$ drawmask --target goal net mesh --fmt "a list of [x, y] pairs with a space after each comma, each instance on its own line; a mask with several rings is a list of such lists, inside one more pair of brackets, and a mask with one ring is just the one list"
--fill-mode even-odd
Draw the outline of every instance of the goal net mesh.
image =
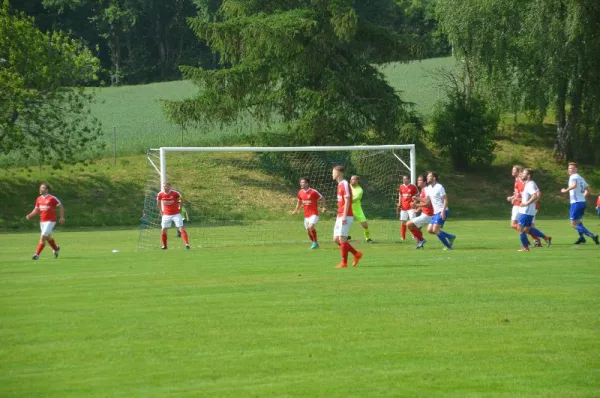
[[[296, 204], [300, 178], [305, 177], [311, 181], [310, 185], [325, 197], [328, 211], [321, 214], [316, 227], [320, 244], [331, 242], [337, 209], [337, 183], [332, 180], [332, 168], [336, 165], [345, 165], [345, 177], [349, 182], [351, 175], [358, 175], [364, 192], [362, 204], [372, 238], [376, 242], [391, 242], [399, 240], [399, 223], [396, 212], [398, 189], [404, 175], [410, 176], [410, 149], [376, 149], [370, 150], [263, 152], [170, 152], [166, 153], [167, 171], [165, 178], [183, 197], [191, 221], [185, 224], [192, 248], [205, 247], [310, 243], [304, 228], [302, 207], [296, 216], [290, 215]], [[155, 198], [161, 188], [159, 151], [151, 149], [148, 153], [148, 173], [138, 246], [139, 250], [159, 249], [160, 245], [160, 217]], [[183, 249], [184, 244], [177, 236], [174, 225], [168, 232], [168, 249]], [[355, 222], [350, 233], [353, 242], [365, 242], [361, 223]]]

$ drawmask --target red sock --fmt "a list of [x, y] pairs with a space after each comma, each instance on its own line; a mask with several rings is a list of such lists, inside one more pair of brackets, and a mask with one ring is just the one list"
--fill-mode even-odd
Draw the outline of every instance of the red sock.
[[55, 242], [54, 239], [49, 239], [48, 241], [49, 245], [54, 249], [52, 250], [57, 250], [58, 248], [58, 247]]
[[354, 255], [356, 255], [357, 251], [349, 242], [346, 242], [348, 249], [348, 251]]
[[308, 231], [307, 229], [307, 233], [309, 237], [309, 239], [313, 242], [314, 242], [314, 238], [313, 233], [310, 229]]
[[411, 232], [413, 235], [417, 240], [417, 241], [421, 241], [424, 239], [422, 233], [420, 229], [415, 226], [416, 227], [410, 228]]
[[401, 235], [402, 239], [406, 239], [406, 228], [407, 230], [406, 224], [402, 224], [401, 227]]
[[540, 238], [534, 234], [530, 232], [529, 231], [529, 235], [535, 240], [537, 240]]
[[40, 254], [43, 249], [44, 249], [45, 245], [44, 243], [39, 243], [36, 250], [35, 254], [38, 255]]
[[318, 241], [317, 238], [317, 233], [316, 229], [314, 230], [313, 231], [313, 242], [317, 242]]
[[340, 249], [342, 260], [345, 263], [347, 263], [348, 255], [349, 247], [348, 249], [349, 244], [346, 242], [342, 242], [340, 245]]
[[162, 233], [161, 238], [162, 241], [162, 245], [166, 247], [167, 245], [167, 235], [166, 233]]
[[[185, 244], [188, 245], [189, 245], [188, 236], [187, 231], [183, 231], [182, 230], [181, 235]], [[165, 246], [166, 244], [166, 237], [165, 239]]]

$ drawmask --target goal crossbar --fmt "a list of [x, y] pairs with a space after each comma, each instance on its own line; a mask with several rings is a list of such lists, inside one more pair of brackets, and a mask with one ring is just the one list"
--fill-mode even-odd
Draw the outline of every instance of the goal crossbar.
[[166, 182], [166, 169], [167, 171], [166, 156], [166, 152], [285, 152], [332, 151], [346, 151], [351, 150], [355, 151], [368, 150], [385, 150], [406, 149], [410, 150], [410, 166], [409, 166], [411, 182], [416, 184], [416, 156], [414, 144], [405, 144], [401, 145], [383, 145], [335, 146], [310, 146], [288, 147], [162, 147], [150, 150], [159, 151], [161, 189]]

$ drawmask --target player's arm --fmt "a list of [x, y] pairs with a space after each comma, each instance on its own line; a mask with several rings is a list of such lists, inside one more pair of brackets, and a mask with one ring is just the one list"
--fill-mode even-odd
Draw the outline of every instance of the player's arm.
[[577, 186], [577, 182], [574, 178], [573, 180], [567, 188], [563, 188], [561, 189], [561, 193], [566, 193], [576, 188]]
[[297, 199], [297, 203], [295, 208], [292, 212], [291, 214], [294, 215], [297, 213], [301, 205], [302, 201], [299, 199]]
[[326, 212], [326, 201], [324, 196], [322, 194], [319, 199], [317, 200], [322, 202], [322, 208], [321, 210], [323, 213]]
[[27, 221], [28, 220], [32, 217], [38, 214], [39, 214], [40, 211], [38, 207], [35, 207], [26, 217]]
[[161, 202], [161, 198], [160, 200], [157, 196], [157, 206], [159, 213], [159, 214], [162, 218], [163, 213], [162, 210]]
[[527, 202], [523, 202], [521, 203], [521, 207], [525, 207], [529, 205], [538, 201], [540, 196], [540, 192], [538, 191], [537, 191], [533, 193], [532, 194], [530, 198]]
[[61, 223], [61, 224], [65, 222], [65, 213], [64, 204], [63, 206], [61, 202], [58, 207], [59, 207], [59, 223]]
[[342, 217], [342, 223], [345, 224], [346, 222], [347, 216], [350, 206], [350, 200], [352, 196], [350, 190], [350, 189], [347, 190], [349, 191], [345, 193], [345, 200], [343, 213], [341, 219]]
[[446, 218], [446, 209], [448, 209], [448, 200], [447, 195], [445, 195], [442, 197], [443, 201], [443, 209], [441, 213], [441, 216], [444, 221]]

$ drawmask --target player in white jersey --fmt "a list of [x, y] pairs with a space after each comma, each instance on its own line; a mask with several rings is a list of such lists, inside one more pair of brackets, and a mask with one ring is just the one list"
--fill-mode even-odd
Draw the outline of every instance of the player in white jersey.
[[448, 199], [444, 188], [438, 181], [438, 175], [434, 172], [429, 172], [427, 175], [427, 183], [429, 184], [426, 188], [426, 198], [422, 200], [418, 200], [419, 202], [432, 205], [434, 214], [430, 221], [427, 231], [432, 234], [435, 234], [438, 238], [445, 246], [444, 250], [452, 250], [454, 241], [456, 236], [443, 231], [441, 231], [449, 212], [448, 207]]
[[592, 233], [583, 225], [582, 220], [586, 206], [586, 197], [589, 192], [589, 187], [585, 180], [578, 174], [577, 164], [573, 162], [568, 164], [569, 182], [568, 188], [561, 189], [562, 194], [568, 192], [570, 197], [570, 220], [572, 227], [576, 229], [579, 234], [579, 238], [574, 244], [578, 244], [586, 243], [584, 236], [585, 235], [592, 238], [596, 244], [600, 244], [599, 236]]
[[532, 173], [531, 169], [525, 168], [522, 173], [522, 179], [525, 183], [522, 193], [518, 222], [520, 235], [520, 240], [522, 244], [520, 251], [530, 251], [529, 246], [529, 242], [527, 238], [527, 234], [530, 233], [544, 239], [549, 247], [553, 239], [532, 226], [533, 220], [536, 213], [536, 203], [539, 199], [540, 195], [540, 191], [535, 183], [532, 179]]

